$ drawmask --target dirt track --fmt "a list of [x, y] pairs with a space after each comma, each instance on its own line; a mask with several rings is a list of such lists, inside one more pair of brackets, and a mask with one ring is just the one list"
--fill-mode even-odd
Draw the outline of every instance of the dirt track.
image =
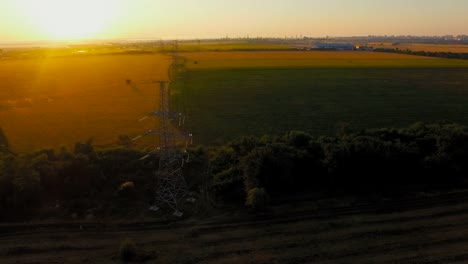
[[317, 209], [307, 206], [308, 210], [300, 210], [291, 205], [287, 214], [283, 208], [275, 208], [271, 214], [255, 217], [245, 215], [232, 220], [225, 216], [205, 221], [186, 220], [176, 223], [151, 223], [100, 225], [89, 223], [80, 229], [78, 224], [73, 224], [0, 227], [0, 263], [119, 263], [116, 255], [119, 243], [123, 239], [129, 238], [137, 242], [140, 262], [151, 263], [466, 263], [468, 259], [468, 193], [459, 193], [433, 197], [368, 204]]

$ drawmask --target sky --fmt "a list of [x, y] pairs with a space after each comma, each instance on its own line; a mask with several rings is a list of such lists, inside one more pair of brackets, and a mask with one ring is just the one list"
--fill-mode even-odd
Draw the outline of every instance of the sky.
[[66, 39], [143, 39], [160, 38], [167, 39], [231, 37], [274, 37], [309, 36], [313, 37], [332, 36], [399, 35], [449, 35], [468, 34], [468, 0], [163, 0], [0, 0], [0, 42]]

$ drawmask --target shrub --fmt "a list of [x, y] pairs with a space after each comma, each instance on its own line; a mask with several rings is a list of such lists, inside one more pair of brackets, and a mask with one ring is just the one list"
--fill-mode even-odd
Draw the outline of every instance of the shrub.
[[293, 175], [295, 153], [293, 148], [281, 143], [274, 143], [263, 147], [258, 147], [253, 150], [247, 155], [242, 158], [242, 167], [244, 176], [244, 180], [246, 191], [260, 186], [271, 192], [287, 192], [295, 189], [295, 175]]
[[129, 181], [127, 181], [120, 185], [119, 190], [121, 192], [133, 192], [135, 188], [135, 184], [133, 182]]
[[129, 202], [134, 200], [136, 196], [136, 191], [134, 182], [128, 181], [120, 185], [118, 191], [119, 196], [125, 200], [125, 201]]
[[244, 187], [244, 181], [242, 176], [242, 172], [238, 168], [232, 167], [226, 170], [225, 170], [213, 175], [213, 190], [216, 197], [228, 201], [242, 201], [243, 197], [245, 197]]
[[136, 246], [134, 242], [130, 240], [123, 240], [125, 241], [121, 242], [119, 249], [119, 255], [121, 259], [125, 262], [128, 262], [133, 260], [136, 258], [137, 254]]
[[268, 194], [264, 188], [253, 188], [248, 191], [246, 202], [246, 205], [251, 207], [254, 211], [264, 211], [267, 207], [270, 199]]

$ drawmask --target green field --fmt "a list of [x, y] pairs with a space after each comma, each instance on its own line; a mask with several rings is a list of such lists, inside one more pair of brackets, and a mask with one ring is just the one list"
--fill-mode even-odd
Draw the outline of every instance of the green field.
[[186, 72], [185, 81], [175, 84], [174, 105], [188, 113], [190, 117], [189, 126], [197, 137], [199, 143], [213, 143], [238, 137], [243, 135], [280, 134], [289, 130], [306, 130], [316, 135], [334, 134], [341, 123], [348, 123], [353, 129], [406, 126], [418, 121], [440, 121], [444, 120], [468, 124], [468, 68], [403, 68], [344, 68], [321, 68], [286, 68], [208, 69], [198, 69]]

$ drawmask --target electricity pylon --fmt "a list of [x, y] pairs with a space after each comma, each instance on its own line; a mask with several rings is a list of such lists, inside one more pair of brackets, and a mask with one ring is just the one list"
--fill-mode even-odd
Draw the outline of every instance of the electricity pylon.
[[[140, 119], [140, 121], [147, 119], [151, 116], [158, 118], [157, 126], [153, 129], [146, 131], [143, 135], [150, 135], [159, 137], [159, 147], [154, 152], [159, 152], [159, 165], [155, 175], [158, 181], [158, 185], [155, 194], [155, 204], [149, 208], [153, 211], [159, 210], [163, 206], [168, 206], [174, 210], [174, 215], [179, 217], [183, 215], [179, 208], [180, 201], [186, 197], [188, 193], [187, 185], [182, 170], [184, 163], [189, 161], [189, 157], [186, 149], [192, 142], [192, 134], [182, 132], [173, 125], [177, 120], [180, 127], [185, 123], [185, 116], [180, 113], [171, 112], [169, 105], [169, 88], [166, 81], [152, 81], [147, 83], [159, 84], [159, 109]], [[183, 151], [177, 145], [177, 141], [181, 139], [185, 139], [185, 148]], [[151, 157], [151, 153], [141, 158], [143, 160]], [[144, 136], [141, 135], [134, 138], [133, 140], [137, 140]]]
[[[140, 122], [152, 116], [157, 117], [159, 120], [155, 129], [146, 131], [144, 135], [151, 135], [158, 136], [159, 140], [159, 146], [155, 152], [159, 151], [159, 169], [155, 172], [158, 184], [155, 194], [155, 204], [150, 207], [150, 210], [156, 211], [165, 206], [172, 208], [175, 216], [182, 216], [183, 214], [179, 209], [180, 203], [188, 194], [187, 185], [182, 170], [184, 163], [189, 161], [187, 150], [188, 145], [192, 143], [192, 134], [181, 132], [181, 130], [175, 128], [174, 124], [177, 120], [179, 127], [185, 124], [185, 116], [180, 113], [171, 112], [170, 105], [170, 87], [166, 81], [149, 81], [144, 83], [159, 84], [159, 102], [157, 110], [140, 119]], [[172, 57], [172, 64], [169, 69], [169, 76], [172, 81], [183, 65], [179, 62], [178, 49], [178, 43], [175, 41]], [[180, 138], [185, 140], [185, 149], [183, 150], [177, 146], [177, 142]], [[127, 79], [127, 84], [134, 87], [133, 81]], [[148, 154], [141, 159], [146, 159], [152, 156]], [[136, 140], [142, 137], [141, 134], [132, 140]]]
[[174, 215], [179, 216], [183, 216], [179, 209], [179, 202], [188, 194], [187, 185], [182, 170], [186, 158], [176, 145], [177, 138], [185, 137], [186, 141], [186, 147], [193, 136], [191, 134], [185, 135], [179, 133], [173, 128], [171, 120], [178, 119], [178, 124], [185, 123], [185, 118], [180, 114], [171, 112], [169, 106], [169, 94], [166, 82], [160, 81], [159, 94], [160, 96], [159, 111], [151, 113], [155, 116], [160, 118], [158, 124], [159, 128], [156, 132], [159, 137], [160, 151], [159, 168], [157, 172], [159, 183], [156, 193], [156, 203], [151, 209], [156, 210], [161, 206], [167, 205], [175, 210]]

